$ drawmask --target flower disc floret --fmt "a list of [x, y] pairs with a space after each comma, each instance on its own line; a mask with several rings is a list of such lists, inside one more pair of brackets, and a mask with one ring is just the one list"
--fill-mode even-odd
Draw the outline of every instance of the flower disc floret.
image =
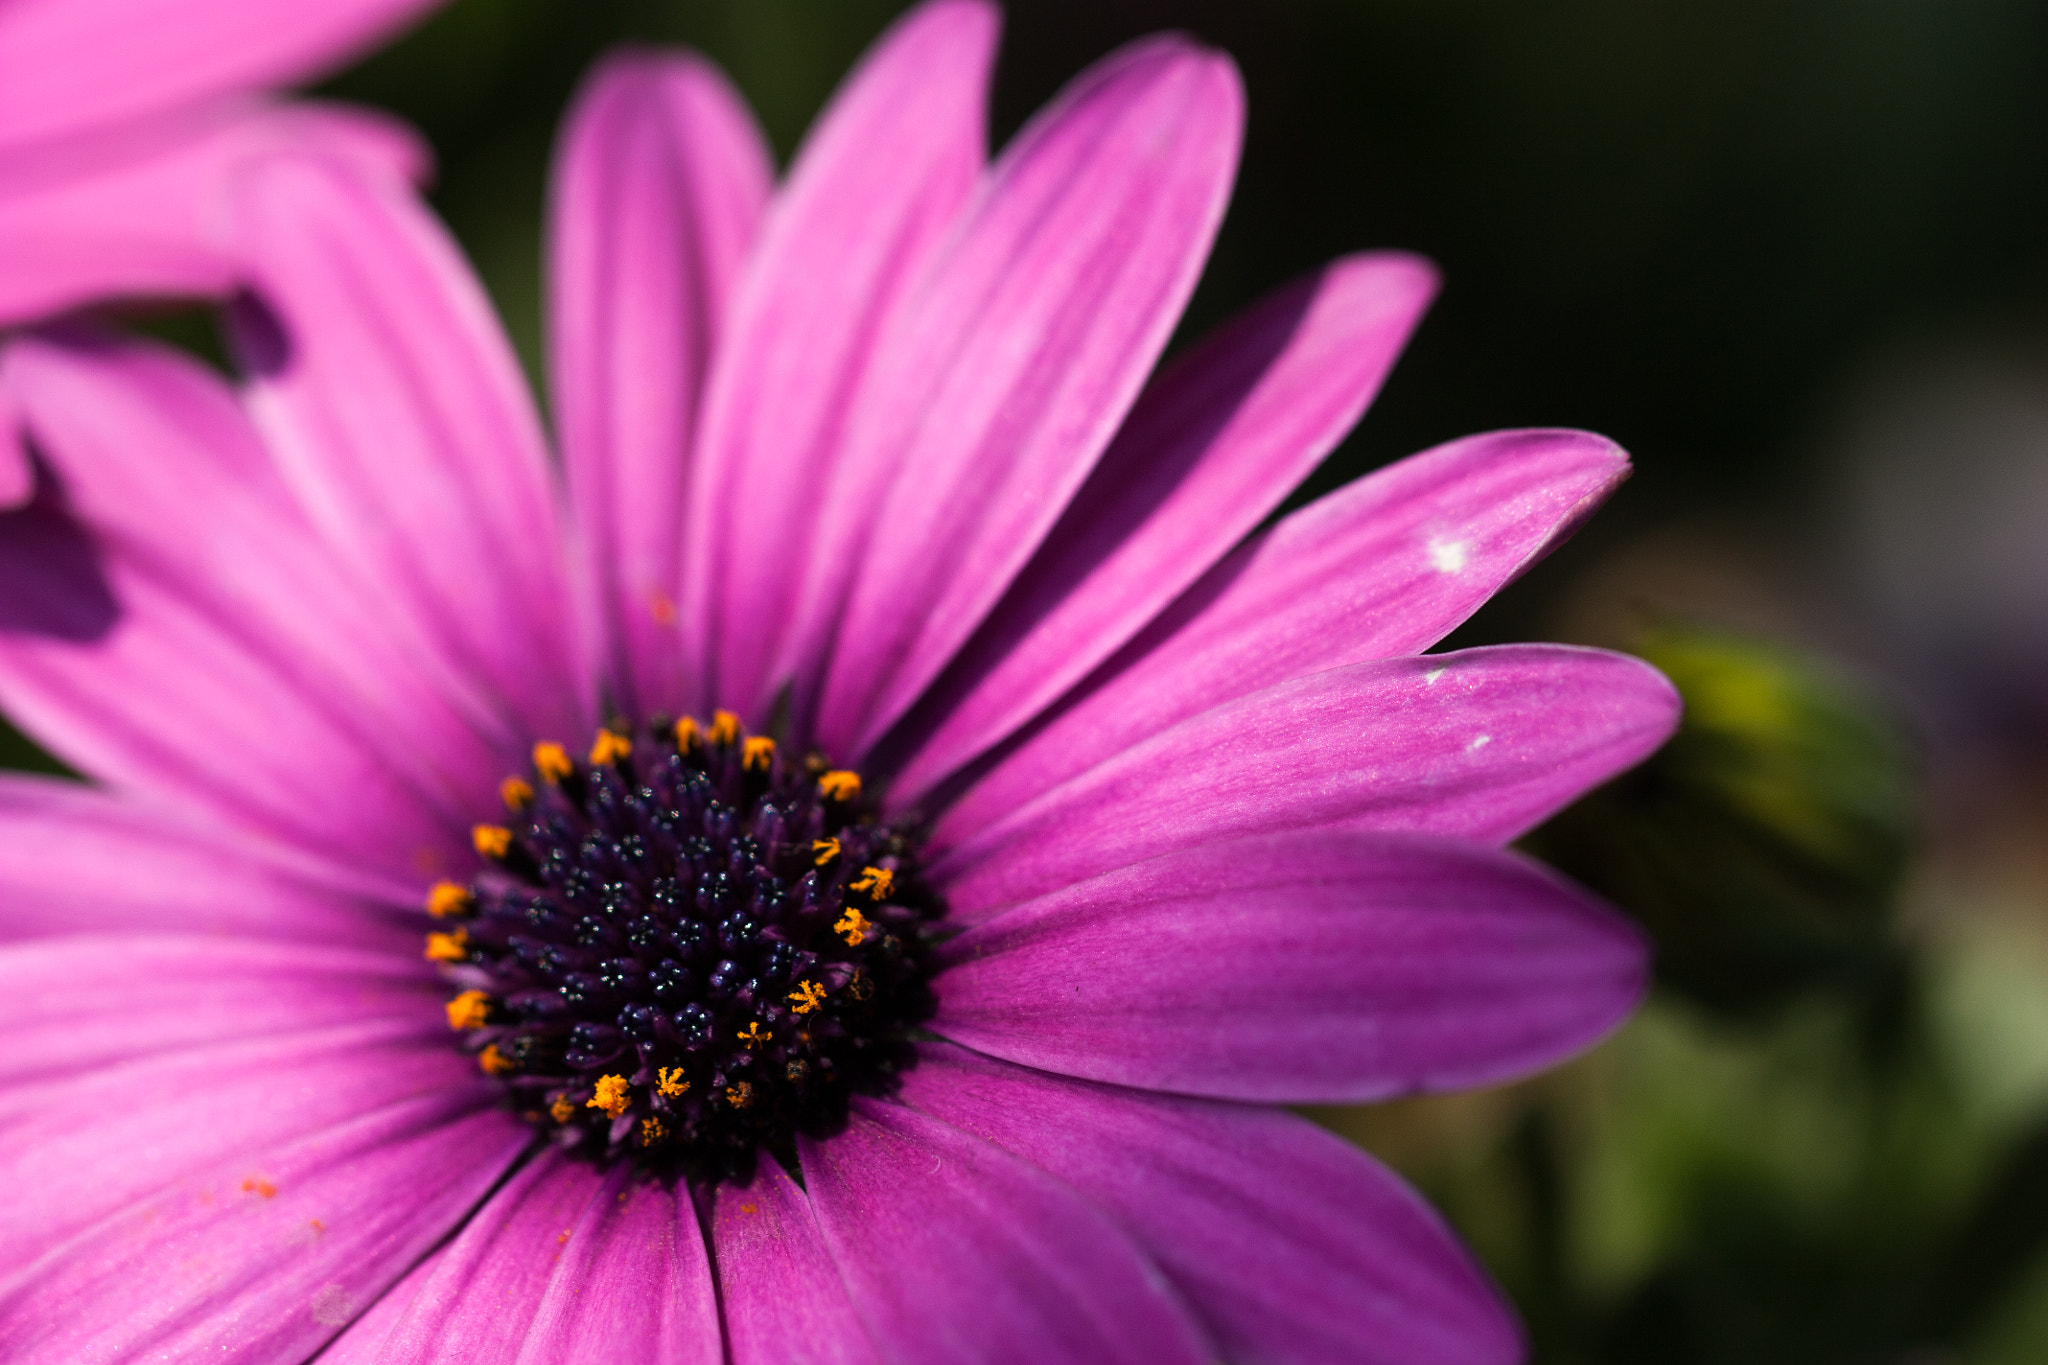
[[460, 990], [448, 1016], [485, 1071], [507, 1083], [520, 1113], [568, 1147], [695, 1175], [741, 1176], [759, 1149], [790, 1153], [796, 1133], [825, 1134], [842, 1123], [852, 1094], [885, 1092], [933, 1002], [926, 983], [929, 941], [944, 908], [919, 877], [913, 834], [879, 819], [862, 800], [858, 776], [811, 758], [794, 762], [722, 711], [706, 726], [692, 719], [601, 731], [583, 759], [554, 742], [535, 746], [531, 776], [507, 781], [505, 822], [478, 826], [473, 843], [490, 867], [469, 886], [437, 886], [427, 907], [440, 921], [425, 950]]

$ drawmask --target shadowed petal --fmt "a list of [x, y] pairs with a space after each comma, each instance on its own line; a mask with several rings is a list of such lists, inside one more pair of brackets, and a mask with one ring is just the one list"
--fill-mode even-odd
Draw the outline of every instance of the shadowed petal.
[[1647, 951], [1638, 933], [1583, 892], [1517, 856], [1460, 841], [1380, 833], [1325, 832], [1266, 836], [1168, 854], [1027, 903], [978, 925], [945, 946], [935, 1031], [980, 1051], [1041, 1069], [1127, 1085], [1264, 1102], [1364, 1101], [1413, 1091], [1462, 1088], [1504, 1081], [1553, 1063], [1604, 1035], [1634, 1007], [1644, 987]]
[[806, 1195], [772, 1158], [763, 1155], [752, 1183], [744, 1187], [722, 1186], [713, 1194], [712, 1225], [725, 1325], [733, 1365], [868, 1365], [881, 1359], [857, 1317]]
[[956, 842], [1102, 759], [1192, 715], [1265, 686], [1339, 665], [1418, 652], [1438, 640], [1560, 540], [1627, 475], [1627, 457], [1604, 438], [1575, 432], [1532, 431], [1470, 437], [1388, 466], [1287, 518], [1218, 565], [977, 781], [941, 822], [939, 838]]
[[383, 184], [311, 161], [275, 161], [251, 177], [241, 199], [241, 229], [255, 286], [272, 312], [245, 306], [232, 315], [237, 349], [252, 372], [248, 403], [309, 519], [336, 556], [490, 694], [522, 737], [580, 737], [595, 724], [594, 672], [585, 669], [571, 628], [553, 482], [537, 418], [516, 361], [483, 292], [447, 235], [415, 201]]
[[[215, 1044], [378, 1021], [415, 1024], [433, 1019], [447, 993], [423, 963], [389, 954], [165, 934], [75, 935], [0, 948], [0, 1088], [53, 1081], [85, 1071]], [[89, 985], [80, 979], [83, 963], [90, 963]]]
[[326, 556], [269, 466], [260, 442], [226, 389], [194, 363], [161, 347], [83, 336], [57, 340], [26, 339], [8, 348], [0, 378], [25, 412], [37, 446], [51, 461], [34, 504], [0, 515], [0, 694], [12, 715], [76, 767], [417, 889], [439, 867], [466, 865], [464, 830], [518, 752], [459, 683]]
[[0, 775], [0, 941], [79, 933], [171, 932], [374, 949], [408, 955], [418, 948], [418, 918], [411, 908], [372, 898], [385, 888], [340, 882], [330, 870], [234, 835], [73, 782], [19, 774]]
[[856, 1098], [847, 1130], [824, 1142], [799, 1140], [811, 1205], [856, 1307], [885, 1359], [911, 1365], [972, 1365], [976, 1362], [1202, 1362], [1213, 1356], [1156, 1270], [1100, 1211], [1052, 1178], [977, 1138], [900, 1106]]
[[1148, 385], [1110, 446], [1018, 579], [905, 724], [915, 731], [924, 717], [941, 717], [898, 775], [891, 799], [909, 805], [933, 783], [1015, 730], [1109, 656], [1263, 520], [1353, 426], [1384, 378], [1436, 288], [1435, 271], [1415, 257], [1384, 253], [1346, 258], [1268, 298], [1174, 363]]
[[1049, 1076], [933, 1043], [904, 1077], [903, 1101], [1024, 1157], [1069, 1183], [1112, 1213], [1172, 1280], [1228, 1359], [1241, 1365], [1509, 1365], [1522, 1359], [1522, 1343], [1511, 1311], [1435, 1211], [1369, 1156], [1300, 1118], [1268, 1110], [1149, 1094]]
[[713, 66], [692, 54], [628, 51], [612, 54], [588, 78], [565, 119], [549, 207], [550, 365], [564, 465], [608, 640], [608, 669], [616, 703], [629, 715], [676, 709], [683, 685], [676, 615], [688, 458], [703, 384], [741, 263], [756, 234], [773, 175], [769, 151], [740, 98]]
[[1102, 763], [945, 853], [932, 870], [955, 915], [973, 920], [1001, 906], [1177, 849], [1251, 835], [1320, 827], [1408, 831], [1502, 843], [1519, 836], [1585, 791], [1638, 763], [1666, 739], [1678, 721], [1680, 698], [1658, 671], [1629, 656], [1561, 646], [1507, 646], [1355, 664], [1277, 685], [1203, 713]]
[[115, 123], [216, 96], [293, 83], [340, 64], [432, 6], [440, 0], [329, 0], [280, 7], [274, 0], [186, 0], [174, 5], [151, 0], [10, 0], [0, 7], [0, 150], [52, 136]]
[[[923, 690], [998, 600], [1107, 447], [1170, 335], [1197, 278], [1228, 199], [1242, 135], [1243, 97], [1236, 68], [1219, 54], [1169, 36], [1141, 42], [1097, 64], [1026, 128], [992, 169], [987, 189], [925, 281], [900, 330], [883, 347], [838, 468], [807, 593], [807, 609], [837, 617], [831, 659], [816, 700], [815, 737], [829, 753], [862, 755]], [[887, 490], [877, 501], [855, 491], [864, 485]]]
[[685, 655], [708, 669], [685, 708], [721, 705], [740, 711], [752, 725], [763, 721], [790, 652], [814, 652], [791, 620], [848, 412], [881, 331], [975, 185], [985, 159], [985, 103], [999, 16], [984, 0], [933, 0], [899, 20], [851, 73], [802, 145], [734, 299], [730, 325], [707, 385], [688, 512], [686, 575], [679, 619]]
[[542, 1153], [489, 1198], [427, 1270], [395, 1291], [401, 1297], [335, 1344], [341, 1361], [401, 1365], [451, 1361], [502, 1361], [509, 1365], [714, 1365], [723, 1359], [716, 1305], [701, 1233], [687, 1193], [642, 1178], [626, 1164], [606, 1173], [556, 1151]]
[[430, 156], [416, 135], [396, 121], [369, 111], [319, 104], [271, 105], [256, 103], [165, 117], [143, 126], [0, 158], [0, 324], [52, 314], [102, 297], [151, 294], [206, 295], [227, 292], [237, 280], [237, 257], [222, 202], [237, 175], [259, 159], [280, 154], [312, 154], [348, 163], [364, 173], [394, 180], [421, 179]]

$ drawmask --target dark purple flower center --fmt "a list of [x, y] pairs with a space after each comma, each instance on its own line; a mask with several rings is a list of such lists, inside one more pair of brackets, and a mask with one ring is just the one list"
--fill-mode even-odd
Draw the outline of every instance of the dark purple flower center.
[[585, 760], [552, 743], [535, 746], [533, 774], [504, 783], [508, 822], [476, 827], [476, 844], [490, 868], [471, 885], [440, 884], [428, 906], [447, 925], [429, 937], [427, 952], [463, 990], [448, 1005], [449, 1021], [475, 1049], [482, 1069], [506, 1082], [521, 1113], [567, 1146], [695, 1176], [742, 1176], [761, 1147], [788, 1159], [796, 1133], [825, 1134], [843, 1121], [851, 1094], [880, 1092], [909, 1057], [911, 1033], [932, 1011], [926, 979], [931, 929], [944, 907], [919, 877], [915, 840], [905, 828], [878, 820], [856, 774], [782, 756], [771, 739], [750, 736], [724, 711], [709, 724], [656, 722], [637, 734], [603, 731]]

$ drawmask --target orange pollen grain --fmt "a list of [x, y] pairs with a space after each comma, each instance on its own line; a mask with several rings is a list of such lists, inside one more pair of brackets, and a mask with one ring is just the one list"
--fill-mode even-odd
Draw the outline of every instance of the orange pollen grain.
[[872, 924], [858, 909], [848, 906], [843, 915], [833, 926], [849, 946], [860, 946], [865, 940]]
[[609, 1117], [616, 1119], [625, 1113], [631, 1104], [629, 1083], [624, 1076], [614, 1074], [601, 1077], [597, 1083], [593, 1097], [586, 1103], [586, 1107], [600, 1109]]
[[725, 710], [716, 710], [707, 736], [712, 742], [728, 745], [737, 740], [740, 729], [740, 719], [735, 713]]
[[850, 883], [850, 890], [869, 893], [875, 901], [885, 900], [893, 891], [894, 875], [891, 870], [866, 865], [858, 878]]
[[753, 1089], [750, 1083], [742, 1081], [727, 1088], [725, 1092], [727, 1100], [733, 1108], [744, 1109], [752, 1103]]
[[522, 811], [532, 803], [535, 794], [532, 785], [519, 777], [507, 777], [500, 783], [499, 794], [504, 805], [510, 811]]
[[767, 1031], [763, 1029], [759, 1021], [752, 1021], [745, 1030], [736, 1035], [743, 1044], [750, 1048], [759, 1042], [769, 1039], [772, 1035]]
[[574, 766], [565, 748], [561, 744], [550, 742], [536, 743], [532, 751], [532, 759], [535, 770], [543, 779], [551, 783], [559, 783], [573, 773]]
[[700, 742], [700, 728], [694, 718], [685, 715], [674, 724], [674, 736], [678, 749], [686, 753]]
[[774, 739], [764, 736], [748, 737], [743, 746], [743, 768], [750, 771], [755, 770], [766, 771], [770, 766], [776, 747]]
[[433, 886], [429, 893], [426, 904], [427, 912], [436, 918], [447, 918], [464, 916], [472, 910], [474, 905], [473, 897], [466, 887], [450, 881], [440, 881]]
[[479, 824], [473, 828], [473, 844], [478, 854], [488, 858], [501, 859], [509, 853], [512, 842], [512, 835], [510, 830], [502, 826]]
[[428, 960], [447, 963], [461, 962], [468, 957], [468, 936], [465, 929], [458, 927], [450, 932], [436, 932], [428, 934], [424, 955]]
[[819, 789], [828, 798], [845, 802], [856, 800], [861, 792], [861, 779], [857, 773], [847, 770], [832, 770], [821, 775], [818, 780]]
[[495, 1045], [487, 1045], [478, 1056], [478, 1064], [485, 1073], [494, 1076], [504, 1076], [515, 1070], [515, 1064]]
[[657, 1080], [657, 1090], [660, 1095], [670, 1098], [680, 1097], [690, 1089], [690, 1084], [679, 1067], [659, 1068]]
[[555, 1097], [549, 1108], [550, 1115], [557, 1124], [565, 1124], [574, 1116], [577, 1106], [566, 1094]]
[[608, 729], [597, 732], [588, 759], [594, 765], [612, 764], [627, 756], [631, 749], [630, 739]]
[[488, 1020], [490, 1011], [490, 998], [484, 991], [472, 989], [465, 991], [447, 1003], [445, 1008], [450, 1027], [457, 1030], [472, 1030], [484, 1027]]
[[829, 837], [813, 841], [814, 865], [821, 868], [840, 855], [841, 845], [837, 838]]
[[666, 1135], [666, 1129], [659, 1118], [651, 1116], [640, 1122], [639, 1134], [642, 1145], [650, 1146], [659, 1141]]
[[787, 996], [792, 1003], [793, 1012], [800, 1015], [812, 1012], [819, 1008], [826, 995], [825, 989], [817, 983], [809, 980], [799, 983], [798, 989]]

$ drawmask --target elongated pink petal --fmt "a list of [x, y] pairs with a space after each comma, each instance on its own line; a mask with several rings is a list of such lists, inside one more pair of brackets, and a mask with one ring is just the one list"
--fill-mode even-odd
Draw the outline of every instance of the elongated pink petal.
[[1109, 759], [948, 851], [932, 869], [954, 915], [967, 918], [1163, 853], [1244, 836], [1320, 827], [1410, 831], [1505, 844], [1589, 789], [1639, 762], [1663, 743], [1677, 724], [1681, 702], [1668, 680], [1640, 660], [1600, 651], [1538, 644], [1359, 663], [1276, 685], [1198, 715]]
[[273, 0], [190, 0], [174, 5], [148, 0], [10, 0], [0, 7], [0, 150], [62, 134], [117, 123], [214, 97], [293, 83], [340, 64], [439, 2], [435, 0], [335, 0], [281, 6]]
[[856, 1098], [847, 1129], [827, 1141], [799, 1140], [805, 1181], [824, 1239], [883, 1358], [909, 1365], [1125, 1361], [1147, 1365], [1208, 1361], [1214, 1356], [1153, 1266], [1100, 1210], [1040, 1171], [965, 1132], [900, 1106]]
[[4, 386], [0, 384], [0, 512], [29, 500], [33, 496], [35, 476], [19, 412]]
[[[66, 1243], [46, 1244], [0, 1287], [0, 1349], [13, 1359], [55, 1360], [90, 1365], [143, 1358], [208, 1360], [259, 1365], [307, 1358], [380, 1295], [481, 1199], [530, 1138], [524, 1126], [460, 1093], [431, 1095], [351, 1116], [286, 1144], [215, 1163], [115, 1213]], [[150, 1135], [137, 1131], [130, 1147], [145, 1146]], [[187, 1117], [202, 1124], [210, 1117], [194, 1107]]]
[[1461, 1088], [1504, 1081], [1553, 1063], [1596, 1040], [1629, 1013], [1643, 991], [1647, 956], [1640, 934], [1581, 891], [1519, 857], [1471, 843], [1404, 834], [1311, 831], [1238, 840], [1165, 855], [1023, 904], [974, 928], [947, 944], [934, 1030], [980, 1051], [1044, 1070], [1127, 1085], [1262, 1102], [1365, 1101], [1412, 1091]]
[[491, 804], [494, 781], [521, 752], [415, 635], [332, 563], [278, 481], [260, 442], [225, 387], [194, 363], [160, 347], [83, 336], [64, 341], [24, 340], [9, 348], [0, 375], [53, 466], [37, 504], [0, 516], [0, 578], [10, 605], [0, 608], [0, 695], [18, 720], [83, 770], [169, 801], [191, 804], [415, 890], [438, 868], [467, 867], [465, 827]]
[[1248, 1365], [1512, 1365], [1522, 1359], [1522, 1341], [1511, 1310], [1429, 1205], [1366, 1154], [1302, 1119], [1264, 1109], [1154, 1095], [1049, 1076], [932, 1043], [904, 1076], [903, 1101], [1024, 1157], [1082, 1191], [1125, 1227], [1171, 1279], [1216, 1341], [1221, 1357]]
[[724, 1358], [703, 1238], [686, 1191], [643, 1179], [627, 1165], [605, 1173], [552, 1150], [540, 1155], [496, 1191], [434, 1260], [430, 1271], [399, 1287], [400, 1300], [336, 1344], [340, 1359], [385, 1365], [431, 1365], [452, 1360], [501, 1361], [509, 1365], [608, 1365], [626, 1361], [657, 1365], [715, 1365]]
[[0, 775], [0, 942], [79, 933], [168, 932], [256, 938], [408, 953], [417, 944], [417, 917], [376, 896], [379, 888], [335, 877], [330, 870], [249, 839], [75, 783], [19, 774]]
[[704, 378], [728, 312], [730, 294], [766, 204], [773, 170], [768, 149], [741, 100], [715, 68], [693, 54], [628, 51], [609, 56], [589, 77], [570, 110], [561, 137], [549, 212], [550, 359], [564, 465], [608, 640], [608, 674], [616, 703], [629, 715], [679, 708], [686, 668], [676, 626], [688, 462]]
[[1120, 647], [1269, 514], [1351, 428], [1379, 387], [1436, 288], [1435, 272], [1413, 256], [1378, 254], [1348, 258], [1278, 292], [1174, 364], [1148, 386], [1101, 461], [1007, 594], [918, 707], [912, 726], [928, 715], [940, 718], [897, 777], [891, 799], [908, 805], [935, 782], [1018, 728]]
[[216, 295], [234, 287], [238, 262], [223, 202], [234, 180], [253, 162], [284, 153], [342, 160], [368, 174], [394, 180], [419, 179], [431, 162], [417, 135], [387, 117], [339, 105], [251, 103], [175, 116], [88, 140], [0, 156], [0, 324], [23, 321], [114, 295]]
[[1189, 716], [1271, 684], [1349, 663], [1418, 652], [1443, 636], [1566, 535], [1627, 475], [1627, 457], [1604, 438], [1576, 432], [1528, 431], [1470, 437], [1388, 466], [1291, 516], [1217, 566], [977, 781], [943, 819], [941, 839], [958, 841], [1107, 757]]
[[690, 500], [681, 622], [685, 655], [707, 669], [687, 707], [725, 706], [760, 724], [780, 683], [786, 655], [812, 649], [792, 618], [851, 404], [868, 369], [877, 338], [973, 189], [985, 161], [985, 107], [999, 14], [986, 0], [927, 0], [890, 29], [849, 76], [801, 147], [735, 297], [729, 329], [708, 382]]
[[856, 1315], [806, 1195], [771, 1158], [764, 1156], [751, 1183], [743, 1187], [723, 1185], [714, 1192], [711, 1220], [728, 1345], [733, 1365], [868, 1365], [881, 1359]]
[[[383, 1020], [415, 1023], [432, 1020], [449, 992], [421, 962], [392, 954], [158, 933], [76, 935], [0, 948], [0, 1088], [57, 1079], [97, 1067], [140, 1061], [198, 1047]], [[89, 981], [81, 978], [82, 963], [90, 963]]]
[[815, 736], [828, 752], [858, 756], [904, 711], [978, 625], [1056, 521], [1117, 430], [1191, 294], [1227, 201], [1242, 138], [1242, 88], [1230, 60], [1175, 37], [1137, 43], [1093, 68], [1025, 130], [992, 170], [988, 189], [924, 284], [916, 308], [876, 365], [869, 402], [849, 435], [840, 470], [888, 492], [869, 504], [835, 484], [833, 521], [823, 529], [813, 601], [838, 619], [833, 653], [817, 702]]
[[571, 622], [553, 479], [536, 414], [507, 340], [455, 245], [417, 202], [389, 186], [341, 169], [301, 160], [271, 162], [251, 176], [241, 202], [241, 231], [253, 282], [269, 311], [239, 310], [235, 339], [252, 373], [247, 401], [287, 479], [332, 553], [437, 645], [456, 670], [486, 688], [511, 728], [525, 737], [579, 738], [596, 724], [595, 671], [586, 667]]

